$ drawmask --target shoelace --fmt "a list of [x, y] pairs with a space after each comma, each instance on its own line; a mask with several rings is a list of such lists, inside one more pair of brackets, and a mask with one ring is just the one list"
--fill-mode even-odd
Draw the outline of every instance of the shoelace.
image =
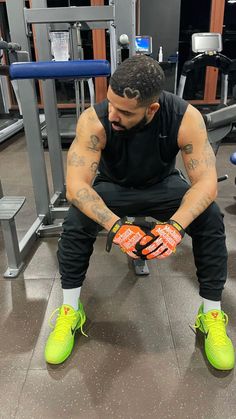
[[[226, 340], [227, 336], [225, 330], [225, 326], [227, 326], [228, 322], [228, 317], [226, 313], [222, 312], [223, 313], [222, 317], [216, 320], [214, 319], [210, 319], [204, 320], [206, 323], [208, 328], [212, 333], [212, 338], [214, 338], [214, 344], [217, 346], [221, 346], [226, 344]], [[195, 325], [193, 326], [195, 330], [196, 329], [198, 328], [202, 325], [201, 321], [201, 318], [204, 314], [201, 313], [197, 316]]]
[[[56, 321], [56, 325], [55, 334], [57, 339], [62, 341], [65, 334], [71, 326], [72, 321], [76, 320], [76, 315], [74, 314], [66, 314], [68, 315], [64, 316], [57, 317]], [[48, 323], [50, 328], [54, 330], [54, 325], [51, 321], [55, 314], [56, 313], [60, 311], [60, 308], [56, 308], [52, 313], [49, 319]], [[80, 326], [80, 330], [82, 334], [86, 337], [88, 337], [88, 335], [83, 331], [82, 318], [81, 312], [79, 310], [79, 316], [78, 323], [80, 320], [81, 325]], [[68, 318], [71, 318], [71, 322], [69, 328], [68, 325]]]

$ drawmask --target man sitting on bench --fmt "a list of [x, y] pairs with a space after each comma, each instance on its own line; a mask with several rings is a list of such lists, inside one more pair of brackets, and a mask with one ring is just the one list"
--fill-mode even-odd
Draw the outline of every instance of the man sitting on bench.
[[[67, 165], [67, 198], [72, 203], [63, 225], [63, 230], [59, 243], [58, 256], [63, 292], [63, 304], [59, 309], [55, 326], [48, 339], [45, 350], [46, 361], [53, 364], [59, 364], [69, 356], [73, 348], [75, 331], [79, 328], [82, 333], [86, 317], [80, 299], [80, 292], [86, 273], [96, 237], [100, 228], [104, 228], [108, 231], [107, 250], [115, 243], [132, 258], [161, 259], [171, 256], [183, 239], [185, 232], [192, 237], [194, 256], [202, 301], [196, 319], [195, 327], [204, 334], [206, 355], [209, 361], [216, 369], [229, 370], [234, 367], [234, 351], [232, 343], [226, 332], [227, 316], [221, 309], [221, 298], [227, 275], [227, 254], [222, 214], [214, 201], [217, 195], [217, 179], [214, 154], [208, 140], [205, 126], [201, 113], [182, 99], [163, 90], [164, 74], [158, 63], [151, 58], [144, 55], [130, 57], [120, 65], [111, 77], [106, 100], [86, 110], [78, 120], [76, 137], [69, 150]], [[190, 185], [175, 167], [176, 156], [180, 150], [189, 179]], [[130, 222], [126, 217], [152, 216], [157, 222]]]

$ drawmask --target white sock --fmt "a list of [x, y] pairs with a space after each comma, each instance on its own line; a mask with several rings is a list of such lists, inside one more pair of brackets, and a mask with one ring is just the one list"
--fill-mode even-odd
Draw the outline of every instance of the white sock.
[[214, 301], [203, 298], [203, 312], [206, 313], [209, 311], [214, 310], [221, 310], [221, 301]]
[[75, 309], [76, 310], [78, 310], [78, 301], [80, 296], [81, 288], [82, 287], [77, 287], [79, 288], [67, 289], [63, 289], [63, 304], [69, 305]]

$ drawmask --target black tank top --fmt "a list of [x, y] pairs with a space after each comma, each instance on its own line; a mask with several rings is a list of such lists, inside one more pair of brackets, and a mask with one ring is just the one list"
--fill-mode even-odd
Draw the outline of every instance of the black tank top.
[[111, 124], [108, 119], [108, 101], [106, 100], [94, 106], [96, 113], [106, 132], [106, 145], [102, 153], [99, 168], [99, 180], [111, 182], [130, 187], [141, 189], [154, 184], [162, 180], [174, 171], [176, 156], [179, 150], [177, 140], [179, 128], [184, 114], [188, 105], [187, 102], [172, 94], [164, 91], [159, 97], [160, 108], [153, 118], [151, 122], [146, 125], [138, 132], [121, 135], [112, 129]]

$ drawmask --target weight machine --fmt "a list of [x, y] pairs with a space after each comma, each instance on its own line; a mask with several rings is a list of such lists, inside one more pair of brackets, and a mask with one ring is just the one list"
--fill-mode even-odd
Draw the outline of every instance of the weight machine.
[[228, 81], [229, 73], [235, 70], [235, 60], [230, 59], [221, 53], [222, 49], [222, 38], [220, 33], [196, 33], [192, 35], [192, 50], [199, 55], [184, 63], [178, 87], [177, 94], [179, 97], [183, 97], [187, 77], [191, 71], [196, 70], [209, 66], [220, 69], [221, 75], [221, 95], [219, 109], [210, 113], [203, 115], [208, 132], [208, 138], [216, 155], [223, 138], [231, 132], [233, 123], [236, 123], [236, 105], [227, 106], [228, 92]]
[[[0, 77], [0, 112], [1, 116], [0, 121], [0, 143], [4, 141], [22, 129], [23, 129], [23, 121], [22, 117], [10, 117], [10, 100], [7, 80], [5, 75], [0, 76]], [[16, 52], [21, 49], [20, 45], [16, 43], [8, 43], [4, 41], [0, 38], [0, 65], [2, 60], [3, 51], [7, 52], [10, 62], [13, 62], [15, 58]], [[21, 110], [20, 105], [18, 94], [17, 83], [12, 81], [12, 86], [18, 103], [19, 111]]]
[[194, 70], [198, 70], [202, 68], [206, 68], [208, 66], [218, 68], [221, 72], [222, 79], [221, 80], [221, 97], [220, 101], [223, 106], [227, 103], [228, 85], [228, 76], [230, 69], [232, 65], [232, 60], [227, 57], [221, 53], [222, 49], [222, 38], [220, 33], [196, 33], [192, 35], [192, 51], [198, 54], [190, 60], [184, 63], [178, 87], [177, 94], [179, 97], [183, 97], [183, 95], [187, 77], [190, 72]]
[[[32, 0], [32, 9], [24, 8], [25, 0], [6, 0], [6, 4], [11, 38], [17, 40], [22, 47], [22, 51], [17, 51], [17, 62], [10, 65], [9, 72], [10, 78], [17, 79], [28, 151], [37, 215], [36, 219], [19, 244], [13, 219], [25, 201], [22, 196], [20, 200], [7, 200], [3, 196], [2, 207], [0, 205], [0, 220], [4, 224], [5, 240], [8, 259], [8, 268], [4, 275], [6, 277], [17, 277], [24, 265], [25, 259], [37, 238], [58, 233], [62, 223], [57, 221], [63, 219], [67, 210], [65, 195], [65, 182], [58, 117], [55, 84], [54, 79], [65, 78], [86, 79], [99, 76], [109, 76], [120, 62], [121, 56], [121, 46], [119, 42], [121, 34], [127, 34], [129, 41], [129, 48], [131, 56], [135, 54], [135, 0], [111, 0], [109, 6], [46, 8], [46, 0]], [[107, 61], [74, 61], [52, 62], [51, 48], [49, 39], [50, 23], [66, 23], [74, 24], [85, 21], [91, 29], [102, 28], [109, 30], [110, 37], [111, 67]], [[42, 88], [52, 180], [53, 193], [50, 198], [49, 187], [44, 156], [43, 145], [34, 79], [43, 79]], [[30, 62], [30, 52], [29, 37], [32, 23], [34, 27], [34, 31], [38, 53], [39, 62]]]

